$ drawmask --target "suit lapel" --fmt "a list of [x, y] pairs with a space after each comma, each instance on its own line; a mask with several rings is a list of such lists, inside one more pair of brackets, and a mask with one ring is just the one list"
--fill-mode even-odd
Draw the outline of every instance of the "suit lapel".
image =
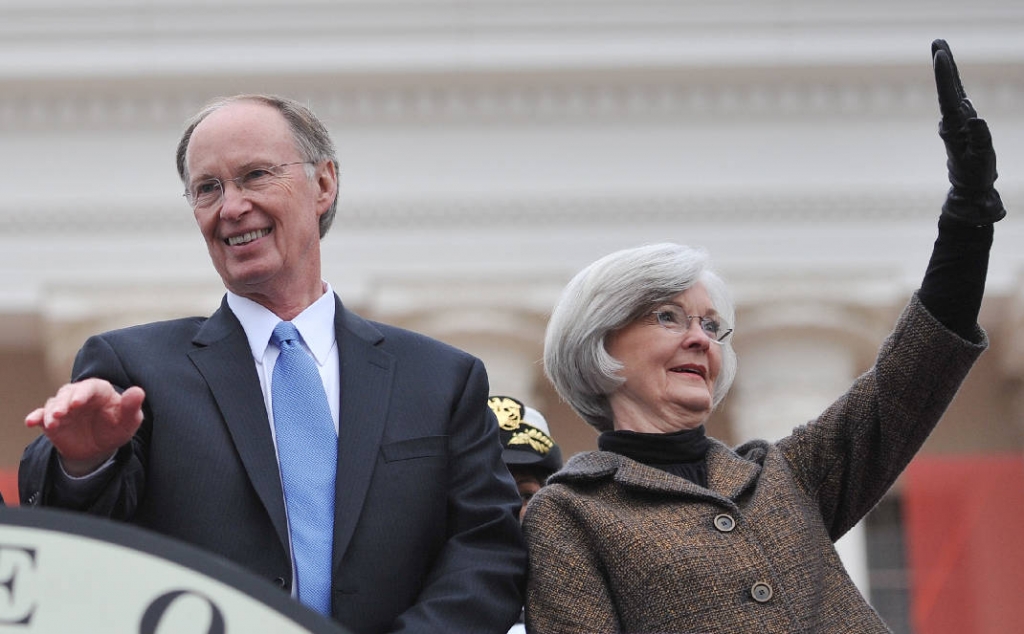
[[335, 326], [340, 360], [340, 395], [339, 440], [336, 493], [334, 561], [337, 566], [350, 542], [367, 494], [374, 467], [378, 457], [389, 407], [394, 371], [394, 357], [376, 346], [384, 337], [372, 324], [345, 310], [340, 301], [336, 300]]
[[268, 512], [281, 542], [287, 550], [289, 543], [283, 497], [269, 420], [249, 344], [242, 326], [224, 301], [218, 311], [208, 319], [193, 341], [198, 346], [188, 355], [207, 382], [230, 433], [241, 460], [257, 494]]

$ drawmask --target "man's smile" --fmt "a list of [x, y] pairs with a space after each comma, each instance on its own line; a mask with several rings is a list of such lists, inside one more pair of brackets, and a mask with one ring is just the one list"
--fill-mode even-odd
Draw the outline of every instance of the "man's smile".
[[223, 241], [229, 246], [237, 246], [246, 244], [271, 233], [271, 228], [264, 228], [247, 232], [243, 234], [227, 238]]

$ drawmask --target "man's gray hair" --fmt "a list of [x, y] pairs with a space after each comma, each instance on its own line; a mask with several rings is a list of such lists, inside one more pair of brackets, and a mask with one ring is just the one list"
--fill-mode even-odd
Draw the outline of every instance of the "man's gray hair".
[[[210, 114], [227, 105], [242, 102], [250, 102], [266, 105], [279, 111], [287, 122], [292, 132], [297, 148], [304, 160], [313, 163], [329, 160], [333, 163], [337, 174], [338, 166], [334, 144], [326, 127], [307, 106], [290, 99], [273, 95], [251, 94], [241, 94], [215, 100], [206, 105], [188, 121], [177, 147], [176, 156], [177, 171], [184, 185], [188, 186], [189, 176], [186, 162], [188, 146], [195, 128]], [[323, 239], [333, 223], [336, 214], [338, 201], [337, 194], [330, 207], [319, 219], [319, 235]], [[312, 177], [312, 170], [306, 169], [307, 176]]]

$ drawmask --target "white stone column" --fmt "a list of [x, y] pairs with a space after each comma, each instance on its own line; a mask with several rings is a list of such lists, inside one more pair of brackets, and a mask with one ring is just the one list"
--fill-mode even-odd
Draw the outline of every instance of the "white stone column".
[[528, 405], [537, 406], [542, 400], [537, 388], [543, 384], [543, 344], [547, 315], [559, 288], [549, 283], [496, 283], [471, 279], [452, 281], [427, 278], [413, 282], [392, 283], [387, 289], [367, 297], [357, 304], [357, 310], [366, 316], [422, 333], [448, 343], [480, 358], [487, 370], [491, 394], [501, 394], [518, 398]]
[[110, 330], [156, 321], [192, 316], [208, 316], [218, 309], [224, 292], [223, 287], [217, 284], [199, 285], [188, 283], [175, 284], [143, 284], [108, 288], [100, 285], [71, 287], [55, 285], [45, 290], [40, 312], [42, 346], [50, 379], [56, 387], [69, 381], [75, 355], [88, 337]]
[[[743, 316], [743, 331], [735, 343], [739, 360], [739, 370], [729, 403], [736, 442], [757, 438], [775, 441], [789, 434], [793, 428], [812, 420], [848, 388], [858, 373], [858, 338], [840, 327], [840, 322], [848, 320], [841, 312], [825, 306], [806, 305], [798, 307], [766, 307]], [[836, 548], [852, 579], [865, 597], [870, 596], [865, 536], [862, 524], [858, 524], [836, 543]]]
[[1007, 304], [1004, 328], [997, 334], [990, 332], [993, 346], [997, 345], [994, 339], [999, 336], [998, 351], [994, 351], [999, 361], [999, 368], [1006, 381], [1015, 386], [1017, 390], [1009, 390], [1009, 411], [1013, 420], [1017, 421], [1019, 426], [1024, 427], [1024, 268], [1016, 275], [1016, 283], [1012, 285], [1016, 290]]
[[518, 398], [528, 405], [540, 408], [539, 399], [536, 389], [543, 375], [541, 359], [542, 352], [539, 346], [511, 338], [495, 336], [484, 339], [477, 337], [462, 340], [460, 347], [481, 358], [487, 368], [491, 394], [501, 394]]

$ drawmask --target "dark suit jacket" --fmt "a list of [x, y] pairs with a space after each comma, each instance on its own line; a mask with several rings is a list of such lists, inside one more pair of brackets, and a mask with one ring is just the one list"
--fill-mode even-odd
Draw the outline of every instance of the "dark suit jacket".
[[[340, 420], [334, 549], [333, 614], [354, 632], [506, 632], [519, 613], [526, 561], [517, 518], [518, 494], [501, 460], [497, 427], [486, 404], [488, 385], [482, 362], [464, 352], [418, 334], [365, 320], [350, 312], [336, 299], [336, 333], [340, 358]], [[284, 502], [269, 421], [248, 341], [241, 325], [225, 301], [213, 316], [147, 324], [90, 337], [77, 356], [72, 378], [102, 377], [121, 389], [136, 385], [145, 389], [144, 420], [132, 442], [120, 450], [97, 491], [84, 499], [55, 488], [56, 451], [43, 435], [26, 448], [19, 471], [19, 492], [26, 505], [54, 505], [128, 521], [220, 554], [288, 590], [292, 583]]]

